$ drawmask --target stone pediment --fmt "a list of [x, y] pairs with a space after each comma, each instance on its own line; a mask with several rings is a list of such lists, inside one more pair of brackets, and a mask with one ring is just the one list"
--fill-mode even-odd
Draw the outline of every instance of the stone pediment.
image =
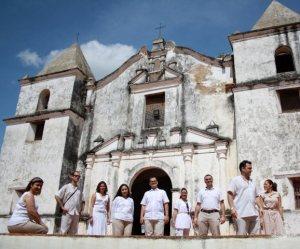
[[189, 143], [196, 143], [202, 145], [211, 145], [218, 141], [230, 141], [230, 139], [211, 132], [193, 127], [187, 127], [186, 142]]
[[129, 85], [131, 92], [136, 93], [140, 92], [158, 90], [166, 88], [168, 88], [176, 86], [180, 84], [182, 80], [182, 74], [176, 70], [171, 68], [167, 66], [163, 66], [163, 69], [154, 71], [149, 71], [146, 69], [141, 69], [137, 70], [137, 75], [129, 81]]
[[164, 66], [162, 70], [150, 71], [149, 71], [146, 69], [141, 69], [137, 70], [137, 72], [136, 76], [132, 78], [129, 82], [129, 85], [139, 84], [156, 82], [170, 79], [174, 79], [182, 76], [182, 74], [176, 70], [171, 68], [167, 66]]
[[120, 141], [120, 135], [117, 135], [112, 138], [98, 145], [91, 150], [91, 153], [94, 153], [96, 155], [106, 154], [112, 151], [114, 151], [118, 150]]

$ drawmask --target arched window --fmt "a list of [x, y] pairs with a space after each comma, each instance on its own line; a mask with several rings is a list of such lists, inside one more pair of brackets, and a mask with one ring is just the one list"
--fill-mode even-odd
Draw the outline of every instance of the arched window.
[[281, 46], [277, 48], [275, 52], [275, 60], [277, 73], [281, 73], [286, 72], [295, 71], [295, 67], [294, 65], [292, 51], [290, 47], [286, 46]]
[[40, 93], [38, 102], [37, 111], [39, 111], [48, 109], [48, 104], [50, 96], [50, 91], [47, 89], [45, 89]]

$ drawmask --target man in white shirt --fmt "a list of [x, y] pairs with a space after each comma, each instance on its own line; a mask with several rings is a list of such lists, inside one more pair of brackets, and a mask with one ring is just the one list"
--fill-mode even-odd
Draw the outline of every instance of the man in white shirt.
[[[213, 236], [220, 236], [220, 223], [222, 224], [226, 221], [225, 214], [225, 209], [224, 200], [221, 193], [217, 188], [213, 187], [213, 177], [209, 174], [204, 177], [204, 181], [206, 185], [206, 188], [199, 191], [197, 198], [197, 203], [195, 209], [195, 214], [194, 223], [199, 229], [199, 236], [207, 236], [209, 229]], [[221, 210], [221, 218], [220, 215], [220, 208]]]
[[80, 171], [75, 171], [70, 174], [71, 183], [65, 185], [59, 190], [55, 196], [55, 198], [62, 211], [61, 226], [60, 230], [62, 234], [74, 235], [77, 234], [78, 230], [79, 217], [83, 208], [84, 201], [83, 198], [82, 193], [78, 188], [78, 183], [80, 179]]
[[145, 223], [145, 236], [162, 236], [164, 233], [164, 225], [169, 222], [169, 200], [165, 191], [158, 188], [158, 182], [156, 177], [151, 177], [149, 180], [149, 184], [151, 189], [144, 194], [141, 204], [140, 223], [143, 224]]
[[[252, 162], [245, 160], [240, 163], [239, 168], [242, 175], [234, 177], [231, 181], [227, 192], [228, 200], [231, 210], [231, 214], [233, 219], [236, 223], [237, 227], [237, 235], [258, 234], [260, 226], [259, 217], [262, 213], [263, 208], [261, 206], [259, 199], [257, 188], [254, 182], [250, 177], [252, 172]], [[256, 206], [256, 204], [259, 208], [259, 212]]]

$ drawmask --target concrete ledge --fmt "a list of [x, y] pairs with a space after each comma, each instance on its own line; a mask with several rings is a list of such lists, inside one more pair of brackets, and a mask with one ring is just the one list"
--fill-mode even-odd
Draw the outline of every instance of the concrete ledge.
[[208, 238], [192, 237], [185, 238], [179, 237], [160, 237], [146, 238], [143, 236], [121, 237], [105, 236], [71, 236], [49, 235], [26, 235], [4, 234], [0, 234], [0, 248], [18, 249], [22, 248], [23, 249], [65, 249], [69, 248], [76, 249], [94, 248], [109, 249], [142, 249], [180, 249], [184, 248], [193, 249], [223, 249], [227, 248], [234, 249], [259, 249], [263, 248], [282, 249], [296, 248], [300, 243], [300, 236], [284, 236], [280, 237], [262, 236], [222, 236], [217, 238], [209, 237]]

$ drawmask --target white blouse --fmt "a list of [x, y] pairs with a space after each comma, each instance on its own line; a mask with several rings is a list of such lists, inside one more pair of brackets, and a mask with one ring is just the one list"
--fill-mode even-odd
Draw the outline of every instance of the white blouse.
[[127, 221], [133, 222], [134, 207], [134, 203], [133, 199], [129, 197], [127, 198], [125, 198], [121, 196], [117, 196], [113, 201], [112, 206], [112, 218], [115, 219]]

